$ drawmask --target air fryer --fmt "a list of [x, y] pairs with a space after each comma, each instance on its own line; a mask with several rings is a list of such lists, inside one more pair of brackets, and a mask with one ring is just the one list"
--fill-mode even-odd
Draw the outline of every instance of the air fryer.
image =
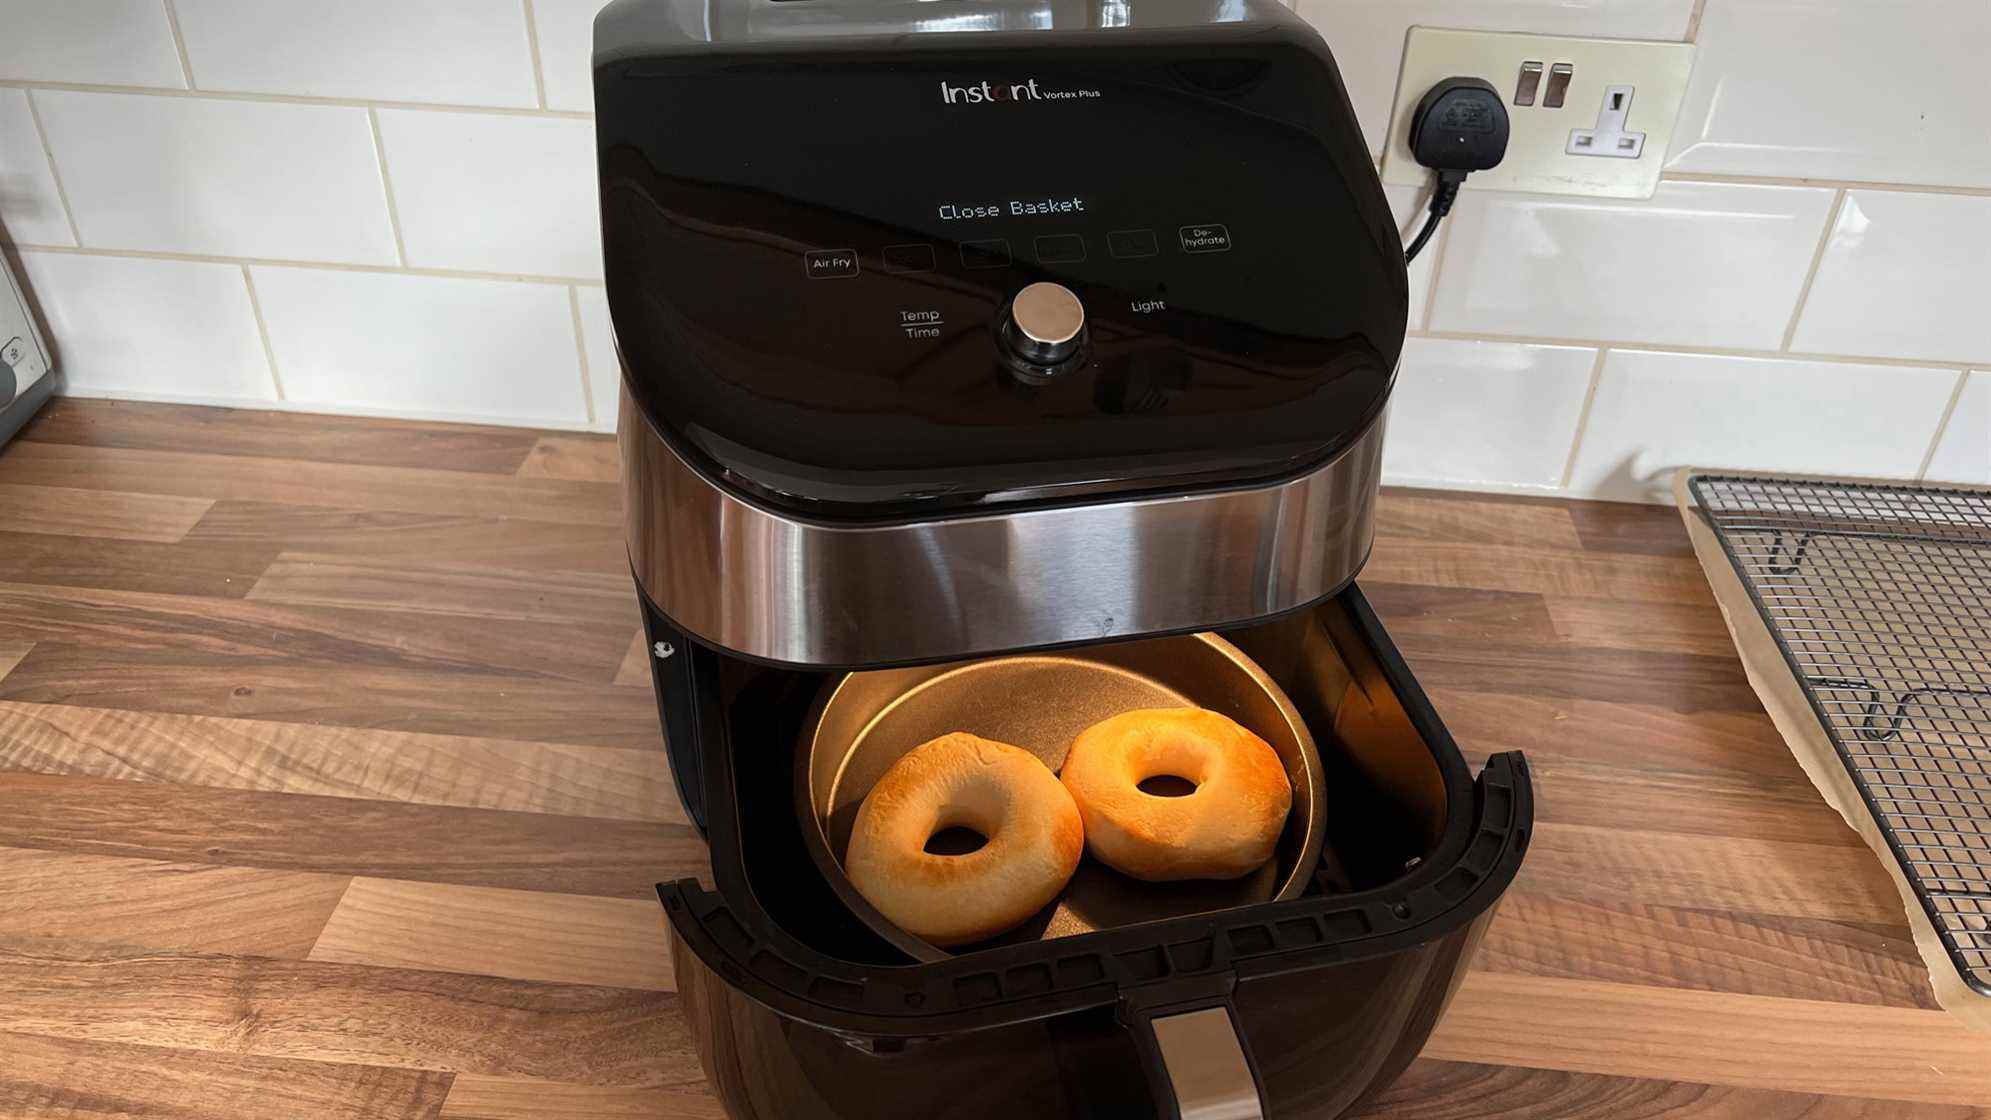
[[[1404, 337], [1408, 290], [1401, 247], [1329, 50], [1284, 8], [1255, 0], [1056, 3], [618, 0], [597, 17], [595, 62], [606, 285], [623, 371], [621, 434], [629, 541], [674, 776], [712, 855], [713, 881], [662, 884], [682, 1005], [712, 1084], [734, 1117], [1337, 1117], [1396, 1077], [1429, 1035], [1524, 851], [1533, 804], [1522, 758], [1497, 755], [1475, 779], [1353, 582], [1370, 546], [1386, 407]], [[940, 953], [898, 937], [847, 888], [800, 771], [828, 697], [994, 659], [1134, 663], [1148, 650], [1235, 650], [1295, 714], [1318, 759], [1317, 846], [1286, 844], [1278, 889], [1146, 914], [1045, 921], [1006, 938]]]

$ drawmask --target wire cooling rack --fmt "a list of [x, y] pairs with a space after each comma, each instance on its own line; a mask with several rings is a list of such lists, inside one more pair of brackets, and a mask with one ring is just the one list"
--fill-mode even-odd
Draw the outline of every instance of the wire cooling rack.
[[1850, 773], [1966, 984], [1991, 996], [1991, 491], [1707, 475], [1690, 478], [1691, 490]]

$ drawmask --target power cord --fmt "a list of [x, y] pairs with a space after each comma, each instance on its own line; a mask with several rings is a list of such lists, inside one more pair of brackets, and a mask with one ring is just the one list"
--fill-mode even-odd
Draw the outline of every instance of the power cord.
[[1471, 172], [1498, 166], [1505, 153], [1509, 138], [1509, 118], [1500, 94], [1489, 82], [1473, 77], [1450, 77], [1430, 88], [1413, 111], [1410, 129], [1410, 147], [1419, 164], [1438, 171], [1437, 181], [1428, 205], [1429, 218], [1405, 249], [1406, 263], [1414, 259], [1430, 240], [1442, 220], [1451, 210], [1461, 186]]

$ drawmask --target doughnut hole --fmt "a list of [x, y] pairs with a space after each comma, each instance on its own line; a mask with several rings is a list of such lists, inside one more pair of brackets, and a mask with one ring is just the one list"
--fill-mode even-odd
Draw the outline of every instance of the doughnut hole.
[[971, 854], [987, 845], [988, 837], [976, 829], [959, 825], [939, 829], [927, 838], [923, 849], [927, 854], [941, 856], [959, 856]]
[[1135, 786], [1141, 793], [1160, 798], [1178, 798], [1192, 795], [1208, 779], [1211, 755], [1206, 748], [1183, 737], [1172, 735], [1161, 735], [1149, 740], [1134, 751], [1130, 760], [1136, 779]]
[[963, 780], [957, 781], [949, 792], [949, 797], [939, 808], [928, 831], [923, 850], [928, 855], [947, 857], [967, 856], [983, 850], [993, 843], [1004, 825], [1009, 809], [1008, 796], [999, 784], [985, 780], [982, 774], [972, 772]]

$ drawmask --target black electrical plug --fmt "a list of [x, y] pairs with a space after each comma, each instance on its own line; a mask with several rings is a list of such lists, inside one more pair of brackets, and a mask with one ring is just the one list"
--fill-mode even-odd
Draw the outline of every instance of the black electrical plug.
[[1429, 240], [1441, 220], [1451, 209], [1461, 185], [1470, 172], [1498, 166], [1505, 153], [1509, 138], [1509, 118], [1500, 94], [1489, 82], [1473, 77], [1450, 77], [1430, 88], [1414, 109], [1410, 126], [1410, 147], [1419, 164], [1438, 170], [1438, 181], [1429, 204], [1429, 219], [1405, 250], [1406, 261], [1413, 259]]

